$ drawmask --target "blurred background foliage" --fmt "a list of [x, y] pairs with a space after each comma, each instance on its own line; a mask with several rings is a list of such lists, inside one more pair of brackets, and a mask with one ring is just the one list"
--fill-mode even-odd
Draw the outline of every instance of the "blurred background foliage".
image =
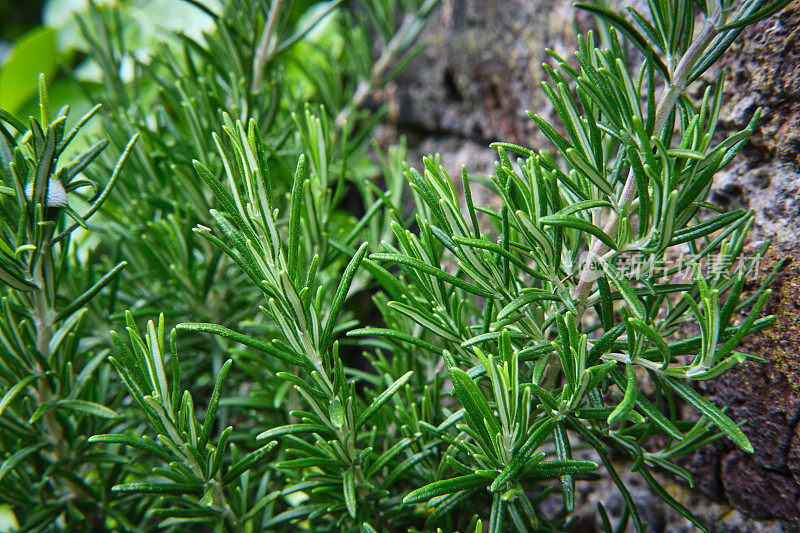
[[[93, 104], [89, 96], [91, 90], [101, 85], [102, 71], [91, 56], [89, 44], [81, 33], [79, 18], [87, 16], [90, 11], [90, 2], [86, 0], [59, 0], [19, 2], [5, 0], [0, 3], [0, 107], [16, 115], [28, 116], [36, 109], [37, 77], [40, 72], [47, 76], [51, 105], [56, 107], [67, 104], [72, 107], [74, 116], [79, 116]], [[93, 4], [99, 7], [112, 7], [125, 32], [125, 41], [131, 54], [121, 75], [129, 79], [132, 74], [132, 59], [147, 60], [161, 41], [173, 46], [178, 32], [196, 39], [213, 28], [213, 20], [200, 9], [181, 0], [155, 0], [133, 1], [99, 0]]]
[[4, 42], [4, 47], [7, 47], [16, 39], [31, 28], [39, 25], [41, 18], [41, 11], [44, 0], [32, 0], [23, 4], [10, 0], [2, 0], [0, 3], [0, 13], [2, 16], [0, 19], [0, 41]]

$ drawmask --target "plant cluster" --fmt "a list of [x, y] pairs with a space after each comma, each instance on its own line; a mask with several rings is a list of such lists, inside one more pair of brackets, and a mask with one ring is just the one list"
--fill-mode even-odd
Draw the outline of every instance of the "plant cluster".
[[[486, 180], [462, 170], [459, 187], [435, 158], [425, 159], [422, 173], [405, 165], [403, 146], [369, 151], [372, 132], [381, 115], [368, 110], [370, 94], [398, 74], [419, 49], [414, 43], [435, 0], [301, 2], [232, 0], [219, 12], [193, 1], [213, 18], [216, 29], [199, 41], [182, 35], [146, 62], [133, 59], [113, 10], [96, 7], [79, 24], [105, 74], [103, 129], [119, 158], [105, 158], [100, 140], [59, 168], [58, 159], [97, 107], [65, 135], [66, 109], [51, 121], [43, 82], [39, 118], [26, 125], [4, 112], [2, 155], [2, 367], [0, 495], [26, 530], [79, 529], [90, 519], [96, 528], [238, 531], [313, 530], [569, 531], [577, 482], [596, 480], [601, 463], [627, 502], [616, 524], [597, 506], [607, 531], [645, 527], [613, 461], [628, 456], [632, 467], [666, 503], [703, 529], [703, 525], [657, 481], [665, 473], [693, 482], [675, 459], [722, 437], [753, 451], [739, 425], [690, 386], [692, 381], [714, 379], [746, 360], [764, 360], [736, 349], [746, 335], [769, 326], [775, 317], [760, 317], [771, 276], [754, 292], [745, 294], [745, 278], [768, 248], [745, 252], [752, 212], [723, 210], [706, 201], [715, 176], [741, 150], [756, 127], [759, 111], [745, 130], [724, 137], [717, 132], [725, 73], [697, 92], [705, 74], [744, 29], [782, 9], [787, 0], [650, 0], [646, 14], [629, 7], [627, 17], [598, 2], [576, 4], [596, 16], [598, 30], [579, 37], [575, 62], [553, 55], [545, 89], [561, 122], [555, 125], [530, 115], [558, 151], [557, 155], [498, 141], [494, 176]], [[471, 188], [479, 182], [500, 195], [500, 210], [474, 205]], [[564, 504], [554, 515], [541, 504], [555, 492]], [[119, 71], [132, 59], [134, 82], [121, 83]], [[111, 349], [103, 340], [107, 331], [123, 321], [127, 336], [111, 331]], [[632, 257], [643, 266], [636, 277], [622, 267]], [[725, 259], [712, 269], [696, 268], [711, 256]], [[686, 419], [682, 403], [695, 407], [699, 416]], [[108, 273], [97, 277], [91, 265], [108, 265]], [[103, 224], [87, 225], [95, 212]]]
[[[64, 512], [93, 524], [95, 506], [110, 497], [109, 488], [101, 482], [122, 468], [113, 456], [97, 452], [86, 440], [119, 416], [108, 405], [115, 403], [115, 394], [109, 386], [113, 376], [102, 366], [109, 349], [86, 349], [82, 342], [88, 336], [86, 303], [93, 299], [102, 306], [100, 292], [116, 279], [127, 263], [121, 262], [100, 276], [75, 254], [74, 241], [106, 201], [137, 136], [131, 137], [104, 185], [86, 178], [81, 172], [97, 158], [108, 144], [100, 140], [73, 157], [67, 164], [59, 164], [59, 160], [97, 109], [93, 109], [67, 130], [68, 106], [63, 107], [51, 118], [43, 76], [39, 84], [40, 115], [25, 124], [0, 110], [0, 131], [3, 135], [0, 200], [2, 219], [0, 243], [0, 276], [3, 280], [2, 313], [0, 320], [0, 381], [3, 385], [0, 413], [2, 448], [5, 454], [0, 473], [4, 501], [14, 504], [37, 502], [26, 510], [25, 518], [32, 523], [51, 523], [54, 515]], [[75, 208], [72, 201], [75, 191], [90, 188], [86, 208]]]

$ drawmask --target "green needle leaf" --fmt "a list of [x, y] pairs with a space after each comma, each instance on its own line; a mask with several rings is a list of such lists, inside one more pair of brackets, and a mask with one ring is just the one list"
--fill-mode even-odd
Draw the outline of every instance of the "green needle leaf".
[[83, 412], [95, 416], [105, 418], [118, 418], [119, 416], [115, 411], [97, 403], [83, 400], [71, 399], [63, 399], [58, 401], [58, 406], [69, 409], [69, 410]]
[[509, 481], [516, 476], [536, 449], [550, 433], [555, 423], [552, 419], [547, 418], [533, 433], [523, 445], [516, 451], [512, 459], [495, 479], [492, 483], [489, 490], [496, 493]]
[[620, 403], [609, 416], [607, 420], [610, 425], [618, 422], [626, 418], [630, 410], [634, 407], [638, 395], [637, 378], [633, 366], [629, 363], [626, 364], [627, 376], [627, 382], [623, 399]]
[[32, 382], [39, 377], [35, 375], [29, 375], [16, 383], [5, 393], [0, 401], [0, 416], [19, 393], [25, 390]]
[[223, 484], [227, 484], [237, 479], [240, 475], [249, 470], [264, 460], [271, 450], [278, 444], [277, 441], [272, 441], [250, 453], [232, 465], [225, 473], [223, 480]]
[[393, 261], [393, 262], [406, 265], [438, 278], [478, 296], [489, 298], [493, 297], [493, 293], [480, 288], [446, 272], [440, 268], [438, 268], [411, 257], [398, 254], [382, 253], [370, 254], [371, 259], [379, 261]]
[[358, 418], [355, 424], [354, 430], [356, 430], [369, 420], [373, 415], [377, 413], [384, 404], [403, 386], [407, 383], [413, 374], [413, 371], [409, 371], [397, 380], [388, 388], [384, 391], [376, 398], [372, 402], [361, 414]]
[[667, 376], [666, 380], [669, 386], [685, 400], [691, 404], [707, 417], [740, 448], [751, 454], [754, 450], [752, 445], [740, 428], [730, 418], [688, 385], [679, 379]]
[[172, 494], [176, 495], [191, 494], [199, 495], [203, 493], [203, 485], [194, 485], [179, 483], [162, 483], [134, 482], [136, 483], [119, 484], [111, 488], [112, 492], [129, 493], [162, 494]]
[[289, 233], [288, 256], [288, 270], [291, 280], [299, 280], [299, 273], [298, 260], [300, 248], [300, 221], [303, 198], [302, 191], [304, 183], [308, 177], [308, 170], [305, 155], [300, 155], [292, 186], [290, 202]]
[[352, 518], [355, 518], [357, 509], [356, 508], [355, 481], [353, 468], [349, 468], [344, 472], [343, 481], [343, 490], [345, 502], [348, 512]]
[[462, 491], [473, 490], [477, 488], [484, 487], [489, 484], [492, 478], [482, 474], [471, 474], [458, 477], [436, 481], [413, 491], [404, 497], [403, 504], [410, 504], [428, 500], [434, 497]]
[[364, 242], [359, 248], [348, 264], [343, 275], [333, 299], [320, 344], [320, 350], [327, 350], [330, 343], [335, 325], [348, 293], [354, 277], [367, 251], [368, 243]]
[[230, 358], [222, 366], [218, 375], [209, 403], [198, 444], [199, 450], [204, 450], [207, 443], [208, 443], [211, 431], [212, 430], [219, 402], [222, 387], [227, 377], [233, 362]]
[[567, 227], [591, 234], [596, 237], [610, 248], [617, 251], [617, 243], [600, 228], [583, 219], [570, 216], [562, 216], [552, 215], [538, 219], [542, 224], [563, 227]]
[[56, 322], [62, 320], [70, 315], [90, 300], [96, 295], [109, 283], [114, 280], [119, 273], [126, 267], [128, 263], [124, 261], [118, 264], [83, 293], [79, 296], [70, 304], [58, 312], [53, 320]]

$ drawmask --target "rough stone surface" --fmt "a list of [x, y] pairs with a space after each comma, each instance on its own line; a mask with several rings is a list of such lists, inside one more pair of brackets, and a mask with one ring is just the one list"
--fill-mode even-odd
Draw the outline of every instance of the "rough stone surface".
[[[671, 496], [688, 508], [705, 524], [712, 533], [741, 533], [746, 532], [779, 533], [796, 530], [787, 521], [775, 519], [754, 517], [734, 507], [728, 502], [708, 499], [703, 493], [690, 489], [664, 476], [657, 475], [658, 479]], [[698, 531], [697, 527], [661, 501], [637, 475], [626, 472], [627, 464], [618, 464], [616, 467], [638, 508], [642, 522], [647, 524], [647, 531], [655, 533], [688, 533]], [[598, 482], [584, 485], [589, 486], [582, 495], [578, 510], [582, 518], [575, 529], [576, 533], [586, 533], [603, 531], [602, 522], [594, 506], [600, 501], [612, 519], [619, 516], [625, 503], [611, 479], [604, 478]]]
[[545, 42], [559, 53], [569, 53], [570, 48], [561, 49], [561, 43], [571, 46], [575, 13], [569, 2], [546, 0], [441, 0], [441, 4], [430, 20], [423, 38], [425, 49], [388, 93], [390, 118], [399, 132], [410, 136], [410, 161], [418, 154], [439, 152], [448, 171], [458, 170], [465, 163], [471, 172], [490, 173], [496, 153], [488, 147], [490, 142], [500, 140], [541, 147], [547, 142], [526, 114], [526, 110], [545, 114], [549, 119], [551, 111], [539, 84], [547, 77], [540, 64], [547, 59]]
[[712, 200], [731, 209], [742, 206], [756, 212], [755, 238], [770, 238], [774, 247], [762, 265], [762, 271], [769, 271], [781, 258], [789, 261], [776, 278], [765, 312], [778, 317], [772, 328], [746, 339], [742, 350], [767, 358], [768, 364], [747, 363], [716, 381], [708, 382], [705, 391], [718, 405], [731, 405], [730, 413], [735, 420], [749, 420], [744, 430], [757, 451], [753, 454], [744, 454], [723, 441], [694, 460], [693, 473], [707, 494], [724, 497], [737, 509], [751, 516], [786, 520], [790, 529], [800, 529], [800, 463], [798, 425], [800, 414], [800, 249], [797, 242], [800, 233], [800, 45], [800, 2], [795, 1], [777, 16], [746, 30], [741, 41], [725, 57], [727, 100], [736, 103], [724, 109], [721, 117], [724, 128], [742, 128], [757, 107], [765, 109], [760, 128], [736, 164], [721, 176], [712, 194]]
[[740, 206], [756, 210], [757, 230], [762, 235], [788, 247], [796, 247], [800, 233], [800, 205], [797, 201], [800, 190], [800, 2], [795, 0], [780, 14], [747, 29], [720, 63], [726, 68], [726, 100], [734, 104], [724, 108], [721, 114], [721, 122], [724, 129], [742, 129], [758, 107], [764, 108], [761, 123], [749, 146], [736, 164], [719, 178], [712, 199], [732, 208]]
[[704, 485], [700, 487], [709, 494], [724, 494], [736, 508], [753, 516], [779, 518], [793, 522], [794, 527], [800, 526], [800, 458], [793, 451], [793, 441], [797, 441], [798, 418], [800, 414], [800, 359], [797, 354], [797, 347], [800, 342], [798, 323], [800, 300], [800, 257], [797, 251], [779, 247], [767, 257], [762, 266], [765, 276], [782, 258], [787, 262], [779, 272], [772, 287], [773, 293], [764, 311], [777, 316], [776, 324], [771, 328], [746, 339], [741, 349], [767, 358], [768, 364], [747, 363], [715, 381], [707, 382], [703, 388], [704, 392], [719, 405], [730, 405], [733, 419], [749, 421], [743, 429], [755, 448], [755, 454], [745, 454], [723, 441], [691, 458], [686, 466]]
[[527, 142], [534, 132], [534, 126], [525, 114], [525, 110], [543, 108], [544, 96], [538, 86], [545, 74], [539, 65], [545, 56], [544, 43], [563, 42], [570, 33], [573, 13], [569, 3], [546, 0], [508, 0], [493, 2], [478, 0], [442, 0], [440, 8], [430, 22], [424, 39], [426, 46], [421, 58], [403, 75], [398, 93], [398, 125], [432, 133], [441, 132], [486, 143], [499, 139]]
[[[795, 0], [780, 14], [747, 30], [721, 61], [726, 70], [726, 103], [721, 114], [720, 134], [744, 128], [757, 107], [765, 109], [759, 130], [739, 158], [717, 180], [711, 200], [727, 208], [754, 208], [757, 220], [752, 235], [756, 241], [768, 238], [775, 243], [765, 267], [787, 256], [793, 260], [777, 277], [766, 311], [778, 315], [777, 325], [748, 339], [743, 349], [769, 359], [767, 365], [747, 363], [717, 381], [707, 383], [702, 390], [719, 405], [729, 405], [734, 420], [749, 420], [744, 429], [758, 451], [748, 456], [723, 440], [685, 459], [684, 465], [695, 477], [695, 491], [673, 482], [666, 485], [671, 494], [702, 517], [714, 531], [797, 531], [800, 526], [800, 323], [800, 123], [800, 0]], [[545, 45], [553, 48], [563, 56], [573, 53], [576, 29], [584, 30], [592, 19], [575, 13], [569, 2], [560, 0], [443, 0], [425, 35], [426, 50], [386, 94], [396, 134], [408, 134], [411, 163], [422, 155], [440, 152], [445, 168], [456, 176], [463, 162], [472, 173], [491, 173], [494, 155], [487, 145], [493, 140], [504, 140], [535, 147], [548, 145], [525, 113], [526, 109], [552, 119], [552, 112], [539, 85], [544, 78]], [[658, 501], [634, 476], [625, 476], [653, 531], [694, 531], [684, 519]], [[609, 480], [603, 480], [584, 496], [592, 517], [594, 501], [604, 501], [611, 512], [618, 494]], [[581, 521], [581, 530], [592, 531], [596, 524]]]

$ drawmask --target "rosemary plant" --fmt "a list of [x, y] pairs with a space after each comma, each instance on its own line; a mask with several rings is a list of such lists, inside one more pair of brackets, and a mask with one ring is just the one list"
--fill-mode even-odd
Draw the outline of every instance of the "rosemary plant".
[[[88, 522], [97, 530], [244, 531], [569, 531], [573, 526], [577, 483], [596, 480], [602, 467], [621, 491], [626, 507], [614, 524], [599, 504], [606, 531], [646, 528], [617, 470], [621, 457], [668, 504], [704, 530], [703, 524], [660, 485], [660, 475], [694, 481], [674, 460], [722, 437], [753, 451], [740, 426], [693, 387], [691, 382], [714, 379], [746, 360], [764, 361], [737, 348], [745, 336], [769, 326], [775, 317], [760, 317], [771, 276], [754, 292], [745, 289], [768, 245], [747, 248], [752, 212], [725, 211], [707, 201], [716, 174], [733, 160], [755, 130], [760, 110], [745, 129], [726, 136], [717, 131], [725, 73], [709, 84], [708, 72], [744, 28], [780, 10], [788, 0], [649, 0], [646, 14], [630, 7], [624, 16], [599, 1], [576, 4], [596, 16], [598, 30], [579, 37], [574, 61], [554, 56], [545, 88], [561, 124], [530, 116], [558, 150], [557, 155], [499, 141], [492, 179], [478, 180], [463, 169], [458, 183], [431, 157], [420, 172], [406, 166], [403, 146], [369, 152], [372, 132], [382, 114], [369, 111], [370, 94], [407, 66], [434, 0], [296, 2], [232, 0], [217, 10], [192, 1], [214, 19], [215, 30], [200, 40], [178, 37], [147, 62], [134, 60], [133, 82], [121, 82], [120, 67], [132, 58], [111, 6], [93, 6], [81, 25], [105, 78], [103, 128], [120, 158], [104, 159], [100, 140], [60, 168], [58, 159], [97, 107], [65, 134], [66, 109], [51, 119], [42, 82], [40, 116], [26, 124], [0, 113], [0, 274], [4, 282], [0, 326], [1, 495], [25, 530], [78, 530]], [[503, 200], [499, 210], [474, 205], [471, 189], [480, 180]], [[124, 318], [127, 339], [112, 331], [113, 356], [97, 335]], [[85, 222], [102, 208], [102, 231]], [[555, 492], [563, 504], [560, 511], [543, 502]], [[97, 277], [91, 264], [108, 265], [108, 273]], [[96, 192], [86, 199], [76, 191], [86, 185]]]
[[[142, 363], [162, 357], [153, 325], [146, 343], [131, 335], [137, 356], [120, 371], [161, 435], [160, 457], [174, 450], [169, 483], [121, 486], [116, 490], [168, 493], [173, 507], [157, 511], [171, 517], [193, 517], [230, 526], [276, 528], [299, 522], [327, 529], [470, 528], [479, 531], [485, 519], [491, 530], [569, 529], [576, 480], [589, 479], [602, 462], [628, 503], [620, 527], [632, 519], [637, 531], [644, 528], [631, 497], [613, 468], [612, 453], [630, 455], [634, 469], [670, 505], [702, 528], [702, 524], [661, 486], [651, 471], [660, 469], [692, 483], [691, 476], [672, 460], [724, 435], [748, 452], [753, 449], [738, 425], [685, 382], [714, 378], [751, 357], [735, 349], [745, 335], [769, 325], [775, 317], [757, 318], [769, 294], [766, 285], [742, 300], [745, 277], [767, 248], [742, 256], [753, 215], [743, 210], [726, 213], [705, 201], [716, 173], [734, 158], [755, 128], [758, 112], [747, 129], [720, 140], [714, 137], [724, 88], [722, 74], [697, 103], [686, 90], [708, 69], [744, 27], [771, 14], [785, 2], [708, 3], [653, 1], [648, 18], [630, 9], [639, 28], [598, 4], [581, 5], [609, 23], [601, 47], [592, 33], [578, 39], [577, 68], [555, 54], [556, 68], [546, 67], [555, 85], [544, 84], [567, 136], [537, 116], [532, 117], [561, 153], [559, 158], [507, 143], [495, 143], [499, 156], [491, 183], [504, 202], [499, 212], [473, 205], [468, 172], [462, 171], [465, 207], [445, 170], [427, 158], [424, 173], [406, 171], [416, 201], [415, 234], [400, 216], [399, 196], [382, 196], [347, 235], [331, 226], [330, 212], [340, 195], [330, 179], [330, 125], [309, 112], [299, 125], [304, 144], [287, 198], [276, 196], [257, 122], [222, 121], [227, 143], [214, 136], [226, 177], [224, 186], [199, 162], [194, 166], [222, 209], [211, 211], [218, 232], [201, 224], [195, 231], [226, 254], [263, 295], [264, 338], [205, 323], [180, 323], [176, 331], [211, 332], [269, 356], [247, 355], [248, 374], [272, 391], [297, 422], [265, 427], [256, 440], [280, 439], [284, 446], [269, 468], [260, 468], [259, 490], [223, 486], [243, 474], [238, 461], [215, 458], [225, 450], [226, 428], [217, 447], [206, 447], [209, 423], [194, 422], [192, 404], [172, 391], [171, 412], [158, 364]], [[339, 321], [359, 267], [380, 290], [373, 298], [388, 327], [351, 329], [353, 322]], [[343, 366], [337, 337], [346, 330], [350, 338], [382, 336], [365, 355], [373, 362], [374, 376]], [[549, 479], [559, 481], [564, 511], [547, 517], [538, 506], [552, 489]], [[371, 226], [384, 236], [383, 251], [366, 256], [368, 241], [354, 249], [361, 232]], [[696, 407], [701, 417], [684, 421], [676, 404], [680, 399]], [[622, 262], [636, 258], [643, 270], [635, 277], [624, 271]], [[376, 205], [384, 209], [394, 236], [381, 231]], [[494, 224], [496, 235], [479, 232], [478, 212]], [[231, 514], [212, 504], [219, 493], [231, 498]], [[592, 447], [592, 459], [573, 459], [572, 448]], [[712, 253], [723, 262], [710, 270], [699, 267]], [[457, 404], [445, 398], [446, 367]], [[398, 264], [403, 275], [398, 279], [378, 263]], [[262, 365], [275, 375], [267, 384], [256, 368]], [[653, 395], [639, 390], [645, 378], [652, 383]], [[250, 453], [263, 459], [270, 442]], [[356, 382], [374, 387], [359, 395]], [[151, 379], [136, 383], [135, 372]], [[209, 489], [209, 476], [222, 479]], [[281, 481], [269, 492], [273, 475]]]
[[[772, 324], [774, 317], [757, 318], [769, 294], [767, 283], [743, 299], [744, 279], [767, 249], [766, 243], [750, 254], [744, 252], [753, 213], [743, 210], [728, 212], [706, 201], [716, 173], [735, 158], [757, 125], [759, 110], [746, 129], [724, 138], [715, 135], [722, 102], [724, 71], [712, 87], [688, 90], [718, 59], [744, 27], [770, 16], [787, 2], [653, 1], [646, 15], [628, 7], [632, 22], [598, 3], [578, 3], [606, 23], [601, 46], [592, 32], [579, 38], [575, 65], [551, 51], [556, 66], [544, 66], [553, 82], [542, 84], [562, 123], [557, 128], [536, 115], [530, 116], [558, 149], [559, 157], [503, 142], [494, 143], [499, 155], [491, 185], [503, 200], [499, 211], [473, 205], [468, 172], [462, 171], [464, 206], [446, 170], [426, 158], [424, 173], [407, 171], [417, 204], [417, 234], [394, 222], [398, 247], [385, 243], [385, 252], [371, 255], [371, 259], [400, 265], [404, 278], [400, 297], [379, 303], [390, 329], [357, 329], [349, 335], [376, 335], [422, 347], [441, 355], [461, 408], [437, 425], [426, 422], [424, 433], [444, 443], [437, 471], [419, 472], [424, 485], [403, 497], [406, 504], [425, 503], [435, 514], [484, 497], [490, 532], [509, 527], [517, 531], [561, 526], [537, 508], [550, 478], [559, 480], [565, 514], [574, 510], [575, 483], [603, 464], [627, 502], [621, 528], [630, 518], [638, 532], [644, 529], [633, 500], [613, 468], [612, 454], [629, 455], [636, 471], [664, 501], [702, 529], [706, 528], [661, 486], [652, 472], [658, 469], [692, 483], [691, 475], [672, 461], [723, 435], [747, 452], [754, 450], [739, 426], [686, 381], [714, 379], [746, 360], [763, 360], [736, 350], [743, 336]], [[694, 406], [700, 419], [682, 419], [679, 400]], [[497, 233], [487, 235], [479, 231], [478, 213], [491, 221]], [[573, 459], [572, 448], [592, 448], [595, 460]]]
[[[231, 149], [223, 129], [220, 109], [256, 128], [263, 139], [276, 196], [290, 191], [297, 154], [305, 151], [312, 166], [314, 157], [324, 159], [331, 169], [325, 186], [337, 185], [335, 205], [353, 188], [366, 198], [373, 193], [362, 178], [376, 173], [367, 156], [373, 129], [383, 115], [363, 108], [372, 92], [393, 79], [420, 50], [413, 44], [436, 0], [324, 2], [230, 0], [213, 9], [195, 1], [214, 21], [214, 31], [196, 40], [184, 35], [175, 36], [181, 47], [163, 45], [149, 62], [142, 61], [126, 46], [125, 29], [119, 24], [113, 6], [91, 6], [91, 16], [80, 20], [94, 62], [103, 70], [104, 86], [92, 95], [104, 104], [104, 133], [119, 150], [128, 136], [138, 132], [141, 137], [105, 211], [109, 221], [97, 251], [110, 265], [124, 258], [132, 266], [121, 280], [117, 300], [136, 316], [152, 316], [162, 311], [172, 324], [187, 320], [218, 323], [232, 328], [253, 319], [257, 296], [240, 270], [214, 245], [193, 235], [192, 228], [206, 221], [209, 209], [220, 207], [195, 172], [192, 160], [199, 159], [218, 179], [225, 172], [218, 148]], [[210, 351], [208, 339], [185, 336], [186, 344], [197, 343], [206, 357], [187, 362], [184, 375], [204, 374], [209, 358], [217, 370], [225, 359], [226, 344], [215, 340]], [[318, 136], [315, 121], [325, 121], [331, 145], [316, 156], [308, 151], [309, 135]], [[118, 314], [93, 317], [99, 329], [110, 329], [122, 317]], [[125, 63], [132, 62], [134, 74], [129, 84], [119, 81]], [[345, 221], [351, 216], [341, 210], [329, 215]], [[107, 172], [114, 163], [103, 160]]]
[[[365, 225], [337, 207], [351, 186], [377, 206], [384, 194], [362, 177], [376, 173], [366, 156], [372, 129], [382, 115], [362, 109], [371, 93], [397, 75], [420, 48], [412, 45], [435, 1], [415, 2], [362, 1], [355, 10], [340, 0], [318, 4], [291, 1], [253, 2], [233, 0], [214, 10], [199, 4], [214, 20], [216, 29], [198, 41], [177, 35], [182, 48], [166, 45], [148, 61], [134, 59], [113, 6], [89, 4], [89, 16], [79, 20], [96, 65], [103, 71], [105, 86], [96, 96], [104, 103], [78, 122], [81, 127], [100, 111], [108, 141], [98, 141], [63, 168], [74, 189], [106, 181], [105, 172], [114, 174], [115, 194], [106, 189], [88, 211], [102, 220], [102, 229], [88, 237], [83, 223], [51, 230], [62, 233], [57, 246], [45, 247], [55, 259], [57, 298], [48, 292], [53, 311], [51, 352], [40, 351], [52, 366], [17, 380], [16, 353], [44, 345], [6, 334], [14, 349], [1, 355], [13, 374], [3, 376], [1, 420], [4, 427], [0, 481], [14, 488], [3, 495], [21, 527], [32, 529], [79, 529], [89, 520], [95, 529], [149, 530], [165, 518], [155, 511], [142, 517], [158, 500], [130, 490], [109, 496], [111, 486], [147, 478], [165, 455], [132, 461], [134, 449], [119, 445], [87, 448], [86, 437], [105, 432], [139, 436], [151, 413], [120, 404], [122, 385], [100, 362], [108, 355], [108, 329], [121, 318], [120, 307], [145, 315], [162, 306], [169, 320], [204, 320], [269, 332], [255, 305], [258, 291], [216, 245], [191, 233], [217, 201], [194, 170], [191, 157], [197, 156], [218, 176], [225, 171], [215, 150], [229, 141], [220, 123], [220, 108], [253, 118], [249, 125], [269, 141], [261, 144], [260, 161], [272, 171], [274, 193], [280, 200], [294, 181], [291, 159], [305, 149], [312, 170], [327, 173], [318, 190], [324, 196], [312, 208], [326, 209], [320, 230], [347, 228], [342, 247], [348, 250], [363, 228], [383, 236], [375, 224]], [[56, 153], [40, 153], [37, 130], [3, 114], [11, 129], [3, 129], [3, 184], [7, 206], [16, 205], [11, 168], [15, 146], [21, 146], [28, 166], [48, 165], [81, 139], [73, 132]], [[214, 387], [232, 342], [195, 333], [182, 334], [183, 349], [196, 349], [197, 355], [182, 364], [183, 380], [199, 387]], [[9, 206], [7, 236], [13, 261], [7, 272], [24, 277], [28, 235], [18, 230], [20, 216], [30, 231], [39, 229], [32, 205], [22, 215]], [[266, 395], [271, 405], [274, 389], [266, 386], [238, 404], [254, 416], [231, 440], [247, 447], [258, 432], [252, 427], [263, 418], [285, 422], [287, 415], [277, 408], [263, 409]], [[237, 357], [237, 369], [228, 386], [246, 388], [260, 381], [270, 363]], [[328, 283], [350, 259], [343, 251], [329, 250], [318, 275]], [[7, 282], [11, 305], [5, 319], [14, 334], [25, 314], [12, 295], [21, 290], [13, 276]], [[82, 218], [73, 211], [87, 199], [76, 198], [47, 214], [56, 223]], [[219, 416], [207, 413], [208, 430], [226, 428], [234, 402], [217, 408], [217, 399], [211, 404]], [[214, 499], [228, 524], [252, 523], [233, 511], [220, 488]], [[44, 438], [46, 427], [24, 428], [24, 421], [49, 422], [54, 416], [71, 428]], [[49, 379], [40, 406], [28, 390], [41, 382], [41, 372], [57, 372], [64, 385]], [[103, 156], [108, 143], [126, 154], [127, 166]], [[40, 443], [60, 440], [63, 457], [41, 452]], [[402, 192], [401, 156], [395, 155], [394, 191]], [[59, 144], [66, 120], [63, 110], [51, 130]], [[121, 71], [132, 60], [135, 74], [131, 83], [122, 82]], [[79, 426], [59, 413], [83, 408]], [[85, 414], [93, 406], [99, 416], [113, 416], [114, 426]], [[156, 430], [174, 436], [168, 429], [160, 418]], [[223, 445], [215, 458], [231, 460]], [[193, 415], [174, 424], [183, 431]], [[119, 355], [120, 370], [133, 361]], [[209, 475], [205, 489], [214, 484], [218, 472]], [[70, 389], [76, 371], [80, 391]], [[176, 368], [178, 349], [166, 368]], [[127, 315], [126, 324], [134, 329], [133, 314]], [[48, 470], [38, 453], [55, 466]], [[92, 486], [98, 476], [104, 481], [98, 489]], [[96, 271], [108, 264], [110, 275]], [[23, 190], [29, 174], [20, 174]], [[67, 239], [77, 227], [79, 239]], [[327, 46], [337, 40], [349, 46]], [[354, 286], [364, 286], [363, 275]], [[108, 407], [124, 415], [119, 419]]]
[[[0, 275], [3, 279], [0, 326], [0, 382], [3, 393], [0, 402], [0, 445], [4, 453], [0, 474], [0, 500], [11, 505], [20, 526], [28, 530], [51, 528], [68, 529], [78, 523], [101, 527], [116, 514], [107, 501], [112, 498], [109, 489], [121, 471], [113, 454], [96, 454], [86, 438], [110, 425], [118, 415], [109, 406], [116, 402], [115, 393], [109, 386], [112, 377], [101, 364], [108, 354], [108, 349], [87, 349], [87, 303], [96, 298], [127, 264], [122, 261], [105, 274], [85, 280], [84, 267], [71, 251], [73, 238], [88, 230], [87, 222], [104, 204], [137, 137], [131, 137], [105, 184], [91, 181], [80, 174], [109, 144], [99, 140], [64, 164], [58, 161], [98, 109], [94, 107], [67, 131], [68, 107], [62, 108], [52, 117], [43, 76], [39, 81], [40, 117], [31, 118], [27, 125], [0, 109], [0, 213]], [[88, 187], [92, 192], [87, 195], [78, 192]]]

